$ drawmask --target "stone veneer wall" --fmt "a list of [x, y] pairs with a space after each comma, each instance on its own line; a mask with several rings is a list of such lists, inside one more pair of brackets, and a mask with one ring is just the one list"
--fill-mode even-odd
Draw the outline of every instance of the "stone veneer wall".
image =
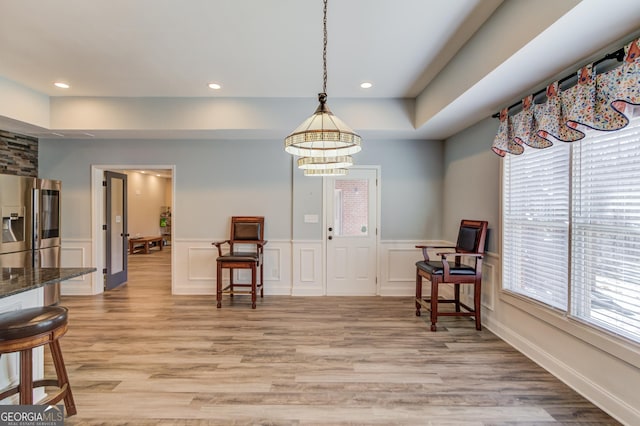
[[6, 174], [33, 177], [38, 177], [38, 139], [31, 137], [0, 130], [0, 174]]

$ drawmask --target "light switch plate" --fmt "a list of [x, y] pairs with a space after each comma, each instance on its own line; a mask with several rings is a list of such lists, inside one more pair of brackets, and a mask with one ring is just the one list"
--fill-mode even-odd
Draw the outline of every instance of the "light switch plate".
[[304, 222], [307, 223], [318, 223], [319, 220], [318, 215], [312, 214], [305, 214], [304, 217]]

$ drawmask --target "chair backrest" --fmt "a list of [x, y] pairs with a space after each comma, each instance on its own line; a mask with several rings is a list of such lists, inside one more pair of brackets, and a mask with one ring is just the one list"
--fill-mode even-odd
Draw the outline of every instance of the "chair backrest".
[[265, 240], [264, 239], [264, 217], [252, 216], [235, 216], [231, 218], [231, 226], [230, 241], [231, 245], [236, 244], [250, 244]]
[[460, 226], [456, 247], [456, 252], [467, 253], [484, 253], [485, 247], [485, 242], [487, 231], [488, 221], [462, 220]]

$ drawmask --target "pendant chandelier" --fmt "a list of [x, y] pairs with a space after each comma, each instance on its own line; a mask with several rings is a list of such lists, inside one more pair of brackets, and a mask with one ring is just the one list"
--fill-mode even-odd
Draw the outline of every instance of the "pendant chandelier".
[[326, 104], [327, 96], [326, 92], [327, 80], [327, 0], [324, 0], [323, 19], [323, 91], [318, 94], [319, 105], [314, 114], [308, 118], [289, 135], [285, 139], [285, 151], [293, 155], [300, 157], [297, 162], [299, 168], [304, 170], [305, 176], [322, 176], [345, 175], [349, 172], [346, 168], [354, 164], [351, 155], [361, 150], [361, 137], [341, 120], [333, 114]]

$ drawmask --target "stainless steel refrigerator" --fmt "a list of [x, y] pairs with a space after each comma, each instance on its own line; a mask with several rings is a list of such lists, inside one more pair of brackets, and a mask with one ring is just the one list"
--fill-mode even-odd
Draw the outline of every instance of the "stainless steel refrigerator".
[[[0, 208], [2, 219], [2, 235], [0, 239], [0, 268], [49, 267], [60, 268], [60, 211], [61, 183], [60, 181], [0, 174]], [[60, 288], [58, 284], [45, 286], [44, 295], [46, 305], [58, 303], [60, 295]]]

